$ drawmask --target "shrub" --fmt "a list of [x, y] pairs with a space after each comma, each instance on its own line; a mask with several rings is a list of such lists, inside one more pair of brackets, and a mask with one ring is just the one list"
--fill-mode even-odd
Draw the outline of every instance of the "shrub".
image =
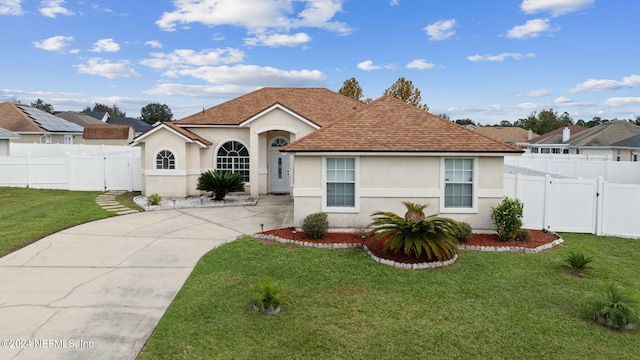
[[161, 203], [162, 198], [159, 194], [155, 193], [152, 194], [151, 194], [147, 197], [147, 201], [149, 205], [157, 205]]
[[197, 190], [207, 191], [212, 192], [211, 196], [215, 195], [214, 200], [223, 200], [226, 195], [231, 192], [239, 192], [244, 191], [244, 178], [238, 173], [234, 173], [227, 171], [213, 171], [209, 170], [201, 174], [198, 179]]
[[508, 241], [513, 238], [522, 225], [523, 203], [517, 199], [512, 199], [508, 197], [504, 197], [502, 202], [497, 206], [492, 208], [491, 218], [494, 224], [494, 228], [498, 234], [499, 238], [503, 241]]
[[466, 242], [471, 238], [472, 234], [472, 229], [471, 225], [465, 222], [458, 222], [459, 229], [456, 233], [456, 237], [459, 242]]
[[[396, 253], [403, 250], [406, 255], [415, 255], [418, 259], [424, 252], [429, 260], [445, 261], [454, 257], [458, 252], [458, 247], [456, 235], [459, 229], [458, 223], [454, 220], [433, 215], [427, 217], [420, 221], [412, 216], [406, 218], [390, 212], [376, 212], [372, 223], [374, 236], [369, 242], [374, 243], [380, 239], [387, 238], [383, 247], [384, 251], [391, 249]], [[405, 202], [406, 209], [411, 211], [412, 205]]]
[[257, 310], [264, 312], [274, 312], [282, 305], [291, 305], [290, 301], [291, 299], [289, 295], [285, 293], [285, 286], [283, 283], [275, 281], [271, 278], [267, 277], [260, 280], [254, 288], [252, 297], [253, 303]]
[[564, 267], [568, 268], [570, 271], [576, 275], [582, 276], [585, 269], [592, 268], [589, 264], [593, 261], [593, 258], [585, 256], [582, 252], [572, 252], [566, 257]]
[[358, 224], [354, 226], [354, 234], [359, 237], [363, 239], [367, 236], [369, 235], [369, 226], [367, 225], [362, 224]]
[[525, 229], [520, 229], [516, 231], [516, 236], [515, 236], [517, 241], [527, 241], [530, 239], [531, 233], [529, 230]]
[[624, 288], [610, 284], [600, 293], [592, 297], [589, 306], [589, 313], [596, 321], [606, 326], [616, 330], [625, 329], [633, 329], [636, 325], [638, 321], [640, 307], [640, 303], [635, 295]]
[[303, 231], [309, 238], [314, 239], [321, 239], [325, 237], [327, 233], [329, 225], [328, 222], [328, 218], [326, 213], [318, 212], [320, 213], [314, 213], [307, 216], [304, 219], [301, 226]]

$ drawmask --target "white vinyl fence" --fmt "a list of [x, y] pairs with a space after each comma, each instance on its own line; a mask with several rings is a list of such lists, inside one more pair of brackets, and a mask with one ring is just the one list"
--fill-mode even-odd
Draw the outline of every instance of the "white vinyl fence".
[[[59, 150], [60, 146], [52, 145], [48, 156], [42, 154], [45, 149], [38, 144], [24, 155], [15, 155], [12, 148], [11, 156], [0, 157], [0, 186], [57, 189], [84, 191], [101, 191], [116, 190], [141, 191], [142, 175], [140, 149], [113, 146], [105, 153], [100, 153], [102, 146], [74, 145], [64, 145], [65, 150]], [[66, 155], [59, 156], [57, 151], [66, 151]], [[41, 155], [33, 155], [34, 151]], [[68, 148], [74, 146], [83, 148]]]
[[636, 238], [640, 237], [640, 224], [637, 207], [640, 202], [640, 185], [616, 184], [603, 181], [602, 177], [594, 179], [561, 179], [546, 177], [504, 174], [504, 184], [506, 196], [518, 198], [524, 203], [523, 226], [532, 229], [545, 229], [557, 232], [568, 232], [591, 233], [599, 235], [612, 235]]
[[557, 157], [533, 157], [525, 154], [521, 156], [509, 156], [505, 157], [505, 165], [515, 166], [524, 169], [528, 169], [566, 177], [592, 179], [602, 176], [605, 181], [621, 184], [640, 184], [640, 162], [596, 160], [589, 158], [576, 158], [577, 154], [570, 158], [562, 155], [557, 155]]

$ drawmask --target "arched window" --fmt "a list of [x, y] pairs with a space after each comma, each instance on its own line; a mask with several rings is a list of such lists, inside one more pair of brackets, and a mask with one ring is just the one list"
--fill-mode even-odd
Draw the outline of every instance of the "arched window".
[[282, 138], [275, 138], [272, 142], [271, 147], [282, 147], [288, 145], [288, 141]]
[[170, 151], [166, 150], [162, 150], [157, 154], [156, 159], [156, 169], [172, 170], [175, 169], [175, 158], [174, 154]]
[[230, 141], [223, 144], [217, 151], [216, 168], [218, 170], [223, 170], [230, 171], [234, 173], [238, 173], [243, 176], [245, 182], [249, 182], [249, 168], [250, 170], [249, 151], [242, 143], [235, 141]]

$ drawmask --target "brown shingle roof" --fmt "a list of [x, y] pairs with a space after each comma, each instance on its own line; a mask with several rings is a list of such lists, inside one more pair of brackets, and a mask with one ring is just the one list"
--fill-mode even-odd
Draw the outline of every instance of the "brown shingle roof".
[[202, 143], [207, 146], [211, 146], [212, 144], [211, 142], [192, 132], [186, 129], [181, 128], [176, 125], [175, 122], [164, 122], [163, 124], [178, 132], [184, 136], [194, 141], [198, 141]]
[[[565, 127], [564, 126], [534, 138], [529, 142], [532, 144], [561, 144], [562, 142], [563, 132]], [[570, 132], [570, 136], [573, 137], [577, 134], [587, 129], [579, 125], [572, 124], [568, 126]]]
[[91, 124], [104, 124], [103, 122], [90, 116], [86, 114], [77, 112], [69, 111], [57, 113], [54, 115], [56, 116], [81, 126], [84, 127]]
[[346, 113], [362, 106], [359, 102], [325, 88], [264, 88], [231, 100], [174, 122], [181, 125], [238, 125], [274, 105], [279, 104], [320, 126], [326, 126], [342, 117]]
[[128, 139], [130, 126], [126, 125], [93, 124], [84, 127], [83, 138], [86, 139]]
[[47, 131], [41, 127], [19, 108], [17, 103], [9, 102], [0, 103], [0, 127], [13, 132], [21, 132], [26, 133], [30, 132], [43, 133]]
[[369, 152], [498, 152], [521, 153], [521, 149], [492, 139], [449, 121], [445, 120], [418, 108], [388, 96], [384, 96], [352, 113], [348, 113], [339, 121], [306, 136], [285, 147], [284, 152], [342, 152], [346, 151]]
[[609, 121], [581, 132], [571, 138], [567, 143], [571, 146], [610, 146], [614, 143], [628, 138], [631, 136], [640, 134], [640, 126], [624, 121]]
[[[484, 126], [482, 127], [478, 127], [475, 131], [478, 133], [499, 141], [508, 143], [525, 142], [529, 142], [529, 131], [519, 127], [498, 127]], [[533, 134], [533, 136], [537, 136], [537, 134]]]

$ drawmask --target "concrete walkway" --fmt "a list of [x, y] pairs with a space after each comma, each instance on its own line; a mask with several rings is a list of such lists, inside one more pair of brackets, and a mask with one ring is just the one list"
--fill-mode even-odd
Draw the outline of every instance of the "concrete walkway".
[[292, 203], [288, 196], [267, 196], [261, 198], [257, 206], [206, 208], [143, 212], [114, 217], [77, 226], [52, 235], [0, 259], [0, 359], [135, 359], [158, 322], [200, 258], [208, 251], [241, 235], [259, 232], [263, 223], [265, 230], [293, 225]]

